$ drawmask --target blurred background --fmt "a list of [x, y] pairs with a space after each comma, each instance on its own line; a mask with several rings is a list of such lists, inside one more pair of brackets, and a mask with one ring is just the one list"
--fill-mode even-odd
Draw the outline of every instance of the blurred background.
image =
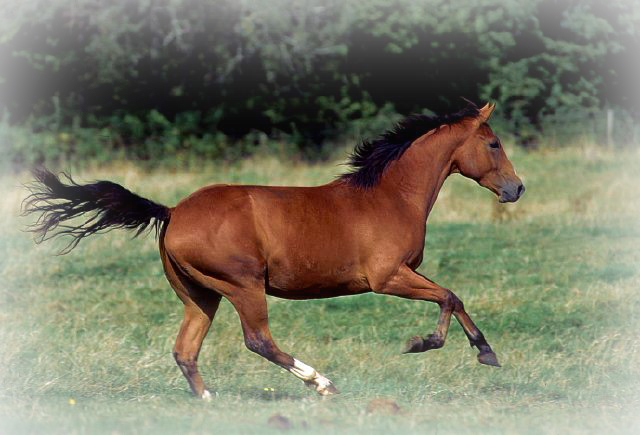
[[481, 1], [409, 0], [308, 1], [192, 0], [31, 0], [22, 2], [4, 2], [0, 25], [0, 134], [5, 164], [14, 168], [88, 160], [105, 163], [117, 156], [155, 163], [165, 160], [235, 159], [252, 153], [258, 147], [314, 159], [329, 157], [336, 146], [381, 133], [402, 115], [415, 112], [442, 113], [464, 106], [463, 97], [478, 103], [497, 102], [496, 126], [522, 147], [534, 147], [544, 143], [559, 147], [580, 139], [609, 146], [627, 146], [637, 143], [640, 112], [640, 3], [627, 0], [485, 0]]

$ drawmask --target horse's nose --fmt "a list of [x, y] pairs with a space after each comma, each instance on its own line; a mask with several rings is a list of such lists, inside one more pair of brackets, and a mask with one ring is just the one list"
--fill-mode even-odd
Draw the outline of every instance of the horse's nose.
[[510, 182], [503, 187], [501, 191], [500, 198], [500, 202], [515, 202], [521, 197], [525, 190], [524, 186], [520, 180]]

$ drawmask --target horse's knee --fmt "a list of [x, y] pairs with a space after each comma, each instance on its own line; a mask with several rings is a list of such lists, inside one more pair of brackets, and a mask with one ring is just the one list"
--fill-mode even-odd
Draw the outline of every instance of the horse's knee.
[[453, 312], [459, 312], [464, 311], [464, 305], [463, 303], [453, 292], [449, 291], [447, 295], [446, 304], [449, 308], [450, 307]]

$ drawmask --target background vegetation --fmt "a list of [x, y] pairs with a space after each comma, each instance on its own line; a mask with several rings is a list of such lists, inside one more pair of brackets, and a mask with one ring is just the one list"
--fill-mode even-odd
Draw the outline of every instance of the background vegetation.
[[[115, 156], [155, 161], [182, 154], [184, 160], [234, 158], [251, 153], [258, 144], [315, 158], [328, 155], [334, 143], [382, 132], [401, 114], [419, 111], [445, 112], [461, 107], [461, 96], [479, 102], [489, 100], [497, 102], [502, 131], [514, 134], [517, 143], [529, 145], [551, 140], [558, 145], [587, 134], [594, 142], [626, 144], [638, 141], [635, 123], [640, 115], [640, 88], [636, 83], [640, 73], [640, 5], [633, 1], [485, 0], [476, 2], [441, 0], [380, 0], [338, 1], [276, 0], [265, 2], [246, 0], [112, 0], [31, 0], [6, 6], [0, 15], [0, 109], [4, 114], [0, 137], [7, 159], [16, 168], [44, 162], [59, 165], [67, 161], [109, 161]], [[615, 117], [615, 126], [608, 136], [605, 110]]]

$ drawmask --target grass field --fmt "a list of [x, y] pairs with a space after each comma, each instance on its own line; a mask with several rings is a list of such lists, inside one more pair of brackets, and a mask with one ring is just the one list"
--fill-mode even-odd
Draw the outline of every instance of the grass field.
[[[18, 217], [20, 202], [26, 193], [18, 187], [28, 176], [3, 176], [0, 220], [0, 433], [245, 433], [282, 431], [272, 417], [280, 414], [279, 425], [302, 433], [612, 433], [638, 433], [640, 425], [640, 293], [640, 153], [630, 150], [614, 153], [589, 147], [515, 154], [511, 157], [528, 190], [518, 204], [498, 205], [494, 195], [457, 175], [447, 181], [429, 221], [425, 259], [419, 271], [456, 292], [501, 359], [502, 369], [479, 365], [460, 327], [454, 322], [445, 348], [420, 354], [399, 354], [407, 338], [433, 332], [438, 312], [437, 305], [372, 295], [313, 301], [269, 300], [271, 330], [281, 348], [327, 375], [343, 393], [323, 400], [291, 375], [245, 349], [236, 313], [223, 301], [200, 357], [200, 370], [216, 396], [209, 404], [193, 398], [170, 353], [181, 317], [181, 305], [164, 279], [153, 237], [130, 240], [130, 234], [114, 232], [84, 241], [70, 255], [55, 257], [61, 242], [35, 246], [29, 234], [19, 231], [29, 221]], [[128, 163], [74, 172], [81, 180], [110, 179], [169, 206], [199, 186], [215, 182], [311, 185], [326, 182], [344, 168], [334, 165], [285, 164], [269, 158], [256, 158], [230, 166], [212, 166], [206, 171], [145, 172]], [[380, 397], [395, 402], [400, 408], [368, 405]]]

